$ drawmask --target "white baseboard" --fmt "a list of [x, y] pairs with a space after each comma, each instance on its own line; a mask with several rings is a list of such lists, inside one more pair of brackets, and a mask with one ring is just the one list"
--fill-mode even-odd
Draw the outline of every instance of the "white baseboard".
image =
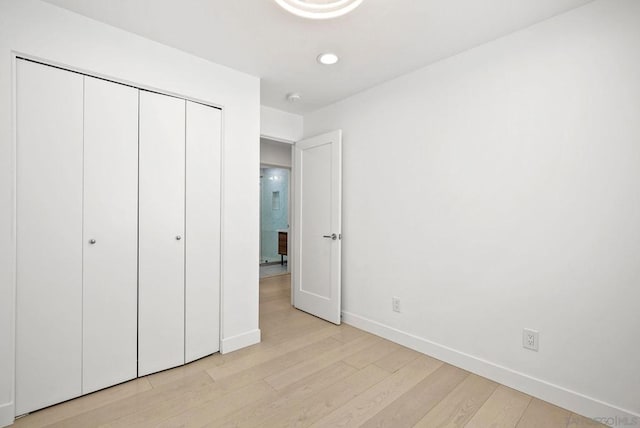
[[221, 342], [221, 354], [225, 354], [254, 344], [260, 343], [261, 339], [261, 331], [257, 329], [224, 339]]
[[0, 427], [5, 427], [10, 425], [14, 423], [15, 415], [14, 409], [14, 405], [13, 401], [8, 403], [0, 404]]
[[347, 312], [342, 312], [342, 322], [376, 335], [468, 371], [484, 377], [581, 415], [594, 419], [611, 426], [617, 426], [640, 427], [640, 414], [635, 413], [570, 390], [473, 356], [411, 334], [399, 330], [369, 319]]

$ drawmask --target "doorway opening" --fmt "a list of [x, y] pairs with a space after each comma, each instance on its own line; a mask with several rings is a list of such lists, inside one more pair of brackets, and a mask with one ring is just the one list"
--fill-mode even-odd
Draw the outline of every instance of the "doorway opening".
[[[296, 142], [294, 146], [261, 138], [261, 219], [260, 256], [261, 264], [260, 297], [273, 297], [269, 284], [275, 279], [282, 279], [291, 284], [290, 303], [296, 308], [338, 325], [341, 321], [341, 249], [342, 233], [341, 229], [342, 183], [342, 130], [336, 130]], [[267, 273], [270, 266], [275, 266], [279, 261], [272, 261], [274, 253], [280, 256], [279, 273]], [[287, 223], [273, 224], [273, 216], [284, 220], [286, 212]], [[289, 195], [284, 209], [284, 195]]]
[[289, 274], [290, 237], [291, 191], [291, 166], [292, 160], [291, 151], [292, 145], [261, 138], [260, 190], [260, 254], [259, 258], [260, 270], [260, 278]]
[[271, 276], [288, 273], [288, 250], [289, 218], [288, 214], [289, 206], [289, 187], [290, 171], [284, 168], [265, 166], [261, 166], [260, 173], [261, 196], [260, 223], [260, 265], [261, 277]]

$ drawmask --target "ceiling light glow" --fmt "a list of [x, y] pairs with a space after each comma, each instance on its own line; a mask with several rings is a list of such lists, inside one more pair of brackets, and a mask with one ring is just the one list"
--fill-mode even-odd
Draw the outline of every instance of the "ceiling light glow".
[[323, 53], [318, 56], [317, 59], [318, 62], [324, 65], [331, 65], [335, 64], [339, 61], [339, 57], [336, 54], [332, 53]]
[[345, 15], [360, 6], [363, 0], [273, 0], [281, 7], [291, 13], [298, 16], [309, 19], [330, 19]]

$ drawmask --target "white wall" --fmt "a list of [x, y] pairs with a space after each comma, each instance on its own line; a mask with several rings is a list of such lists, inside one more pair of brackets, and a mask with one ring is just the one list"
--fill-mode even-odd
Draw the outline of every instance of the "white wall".
[[266, 165], [285, 167], [291, 168], [292, 162], [292, 145], [288, 143], [277, 142], [262, 138], [260, 140], [260, 163]]
[[224, 112], [224, 143], [222, 301], [222, 322], [223, 350], [227, 351], [259, 341], [258, 318], [258, 265], [258, 194], [260, 114], [259, 107], [259, 79], [212, 63], [35, 0], [1, 0], [0, 8], [0, 426], [11, 421], [13, 416], [14, 352], [14, 269], [15, 265], [14, 198], [13, 107], [12, 103], [13, 77], [12, 51], [26, 54], [80, 70], [221, 105]]
[[[640, 0], [601, 0], [387, 83], [304, 117], [306, 137], [341, 127], [344, 132], [343, 308], [345, 320], [589, 416], [640, 415], [640, 342], [637, 338], [640, 310]], [[526, 351], [521, 345], [523, 327], [540, 330], [540, 352]], [[391, 296], [401, 298], [402, 314], [391, 312]]]
[[261, 136], [266, 137], [273, 140], [291, 143], [296, 142], [301, 139], [303, 132], [303, 120], [302, 116], [286, 112], [266, 106], [261, 106]]

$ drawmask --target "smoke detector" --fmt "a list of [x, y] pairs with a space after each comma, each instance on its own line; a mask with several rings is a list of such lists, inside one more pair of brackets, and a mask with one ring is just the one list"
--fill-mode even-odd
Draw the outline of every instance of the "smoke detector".
[[289, 93], [288, 95], [287, 93], [286, 99], [290, 102], [297, 102], [301, 100], [301, 95], [298, 93]]

